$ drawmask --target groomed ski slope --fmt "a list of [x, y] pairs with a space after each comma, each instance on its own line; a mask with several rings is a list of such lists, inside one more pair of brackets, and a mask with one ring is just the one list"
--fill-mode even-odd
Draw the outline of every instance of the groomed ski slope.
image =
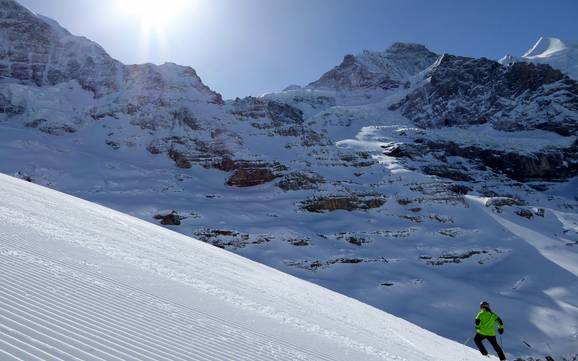
[[359, 302], [214, 247], [121, 213], [36, 185], [0, 174], [0, 360], [325, 360], [364, 360], [461, 361], [488, 360], [475, 351]]

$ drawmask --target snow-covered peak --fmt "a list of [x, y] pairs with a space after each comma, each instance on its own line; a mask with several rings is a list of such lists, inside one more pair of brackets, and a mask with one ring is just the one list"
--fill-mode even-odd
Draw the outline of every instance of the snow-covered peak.
[[548, 57], [555, 53], [566, 50], [569, 46], [569, 42], [564, 41], [560, 39], [551, 37], [541, 37], [530, 50], [523, 55], [524, 58], [541, 58]]
[[365, 89], [381, 89], [385, 90], [397, 88], [411, 76], [415, 75], [429, 66], [439, 57], [422, 45], [416, 44], [394, 43], [390, 48], [382, 52], [365, 51], [358, 55], [346, 55], [341, 64], [325, 74], [318, 80], [310, 84], [310, 88], [318, 88], [334, 89], [343, 91]]
[[541, 37], [530, 50], [529, 50], [520, 58], [507, 56], [501, 59], [500, 63], [507, 65], [516, 62], [530, 62], [534, 63], [547, 64], [565, 73], [574, 79], [578, 79], [578, 43], [553, 37]]

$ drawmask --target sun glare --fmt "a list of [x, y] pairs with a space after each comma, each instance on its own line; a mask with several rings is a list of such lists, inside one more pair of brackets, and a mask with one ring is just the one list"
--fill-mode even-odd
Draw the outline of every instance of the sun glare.
[[167, 25], [184, 9], [188, 1], [186, 0], [117, 0], [121, 9], [126, 15], [133, 16], [139, 19], [145, 27], [159, 27]]

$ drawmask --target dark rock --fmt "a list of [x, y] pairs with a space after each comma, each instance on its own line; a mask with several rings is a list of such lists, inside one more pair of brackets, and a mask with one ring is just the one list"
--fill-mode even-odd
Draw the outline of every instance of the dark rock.
[[453, 184], [448, 187], [451, 192], [461, 195], [466, 195], [473, 190], [469, 187], [468, 186], [456, 184]]
[[325, 146], [329, 146], [333, 144], [329, 138], [323, 134], [310, 130], [306, 130], [301, 138], [301, 145], [304, 147]]
[[193, 233], [194, 237], [202, 241], [223, 249], [236, 249], [243, 248], [250, 245], [257, 245], [270, 242], [272, 237], [265, 235], [259, 235], [243, 234], [239, 232], [230, 230], [210, 229], [202, 229]]
[[437, 176], [450, 179], [456, 181], [462, 181], [467, 182], [474, 181], [474, 178], [464, 173], [460, 170], [448, 167], [449, 166], [440, 165], [438, 166], [426, 166], [422, 168], [422, 169], [425, 174]]
[[368, 152], [354, 152], [356, 153], [343, 154], [339, 154], [339, 158], [349, 166], [360, 168], [373, 166], [378, 162], [372, 158]]
[[237, 187], [251, 187], [268, 183], [274, 180], [280, 176], [274, 173], [271, 169], [262, 167], [256, 168], [245, 167], [243, 168], [236, 169], [234, 173], [229, 178], [226, 183], [227, 185]]
[[485, 207], [502, 207], [517, 206], [521, 206], [525, 205], [525, 202], [521, 200], [513, 198], [505, 197], [495, 197], [497, 198], [492, 198], [487, 201], [485, 205], [487, 206]]
[[573, 177], [578, 175], [578, 152], [572, 147], [565, 149], [552, 149], [541, 151], [531, 154], [522, 154], [492, 149], [485, 149], [473, 146], [464, 146], [451, 142], [429, 142], [423, 145], [428, 152], [441, 151], [448, 156], [457, 156], [481, 162], [485, 166], [497, 172], [501, 172], [510, 178], [514, 180], [525, 182], [539, 180], [562, 180]]
[[410, 153], [403, 149], [404, 148], [400, 145], [396, 145], [398, 146], [391, 147], [386, 150], [383, 154], [390, 157], [401, 158], [410, 158], [412, 157]]
[[288, 241], [288, 242], [294, 246], [302, 247], [305, 246], [309, 246], [310, 244], [310, 240], [304, 239], [292, 239]]
[[348, 196], [335, 196], [319, 197], [302, 202], [302, 208], [310, 212], [317, 213], [330, 212], [340, 210], [350, 211], [359, 210], [365, 210], [382, 207], [386, 201], [383, 196], [367, 195], [352, 195]]
[[[439, 266], [447, 264], [458, 264], [474, 256], [481, 255], [489, 254], [491, 252], [487, 250], [472, 250], [470, 251], [444, 254], [436, 258], [430, 257], [430, 259], [420, 258], [426, 260], [427, 265]], [[494, 250], [493, 253], [501, 253], [500, 251]], [[480, 260], [478, 263], [483, 264]]]
[[217, 169], [227, 172], [238, 170], [244, 168], [268, 168], [276, 172], [283, 172], [288, 170], [288, 168], [282, 164], [277, 162], [273, 163], [269, 163], [261, 161], [251, 160], [234, 160], [227, 155], [220, 157], [218, 162], [212, 164], [211, 167]]
[[45, 119], [35, 119], [31, 121], [24, 123], [25, 127], [30, 128], [36, 129], [37, 128], [42, 124], [46, 123], [48, 121]]
[[316, 173], [312, 172], [293, 172], [283, 177], [284, 178], [275, 185], [285, 191], [290, 191], [305, 190], [314, 189], [320, 184], [325, 182], [324, 178]]
[[410, 199], [406, 198], [398, 198], [397, 201], [397, 203], [404, 206], [407, 205], [412, 204], [414, 201]]
[[202, 128], [199, 123], [198, 119], [196, 119], [189, 109], [184, 107], [178, 109], [171, 112], [171, 116], [172, 116], [174, 121], [178, 123], [179, 125], [187, 127], [193, 130], [201, 130]]
[[44, 123], [44, 125], [41, 125], [38, 129], [42, 132], [52, 135], [59, 136], [74, 133], [78, 130], [67, 124], [62, 124]]
[[402, 114], [414, 121], [420, 127], [440, 127], [469, 125], [490, 123], [497, 129], [508, 131], [531, 129], [541, 129], [567, 136], [578, 133], [578, 83], [547, 65], [540, 65], [528, 63], [517, 63], [511, 66], [505, 66], [485, 58], [477, 59], [448, 55], [443, 55], [432, 68], [429, 74], [430, 81], [410, 94], [403, 100], [390, 108], [401, 110]]
[[17, 105], [12, 104], [11, 101], [2, 94], [0, 94], [0, 114], [17, 115], [23, 114], [25, 112], [25, 108], [23, 106]]
[[421, 216], [415, 216], [401, 215], [403, 216], [398, 216], [402, 219], [404, 219], [410, 221], [414, 223], [423, 223], [424, 221], [423, 217]]
[[363, 238], [355, 236], [350, 236], [346, 238], [349, 243], [352, 244], [359, 246], [363, 245], [363, 244], [367, 243], [367, 240]]
[[534, 213], [537, 216], [543, 218], [545, 217], [545, 209], [541, 208], [539, 208], [535, 210]]
[[191, 163], [184, 154], [179, 151], [175, 149], [170, 149], [168, 153], [168, 156], [174, 161], [176, 166], [183, 169], [188, 169], [192, 168], [192, 164]]
[[117, 142], [109, 140], [108, 141], [107, 139], [106, 144], [109, 146], [113, 149], [116, 150], [120, 149], [120, 144]]
[[300, 136], [305, 133], [303, 113], [301, 110], [288, 104], [276, 101], [252, 97], [248, 97], [243, 99], [236, 99], [233, 103], [233, 108], [232, 113], [241, 120], [252, 119], [251, 125], [259, 129], [272, 129], [276, 135], [285, 136]]
[[177, 212], [173, 211], [173, 212], [164, 215], [160, 214], [154, 216], [155, 219], [160, 220], [162, 225], [167, 225], [176, 226], [181, 225], [181, 221], [187, 218], [188, 217], [180, 216]]
[[518, 216], [523, 217], [528, 219], [532, 219], [534, 217], [534, 213], [531, 211], [527, 209], [522, 209], [515, 212]]
[[162, 153], [161, 149], [157, 147], [157, 146], [153, 144], [149, 144], [146, 148], [148, 152], [154, 155], [157, 155]]
[[26, 181], [32, 183], [33, 181], [32, 177], [22, 172], [18, 171], [15, 175], [15, 177]]
[[343, 257], [324, 261], [317, 260], [309, 261], [310, 260], [302, 261], [291, 261], [285, 263], [289, 266], [302, 268], [307, 270], [316, 271], [319, 269], [324, 269], [336, 264], [352, 264], [375, 263], [388, 263], [388, 261], [385, 257], [377, 258], [350, 258]]

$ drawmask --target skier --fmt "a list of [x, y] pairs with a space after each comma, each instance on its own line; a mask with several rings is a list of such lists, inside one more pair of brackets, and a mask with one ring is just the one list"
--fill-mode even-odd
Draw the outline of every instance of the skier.
[[484, 301], [480, 303], [480, 311], [477, 315], [475, 320], [476, 334], [474, 341], [481, 353], [487, 357], [488, 353], [482, 342], [485, 338], [489, 341], [495, 350], [500, 360], [505, 361], [506, 358], [502, 349], [496, 340], [495, 323], [497, 322], [499, 326], [498, 331], [501, 335], [504, 331], [504, 324], [499, 316], [491, 311], [490, 306], [488, 302]]

